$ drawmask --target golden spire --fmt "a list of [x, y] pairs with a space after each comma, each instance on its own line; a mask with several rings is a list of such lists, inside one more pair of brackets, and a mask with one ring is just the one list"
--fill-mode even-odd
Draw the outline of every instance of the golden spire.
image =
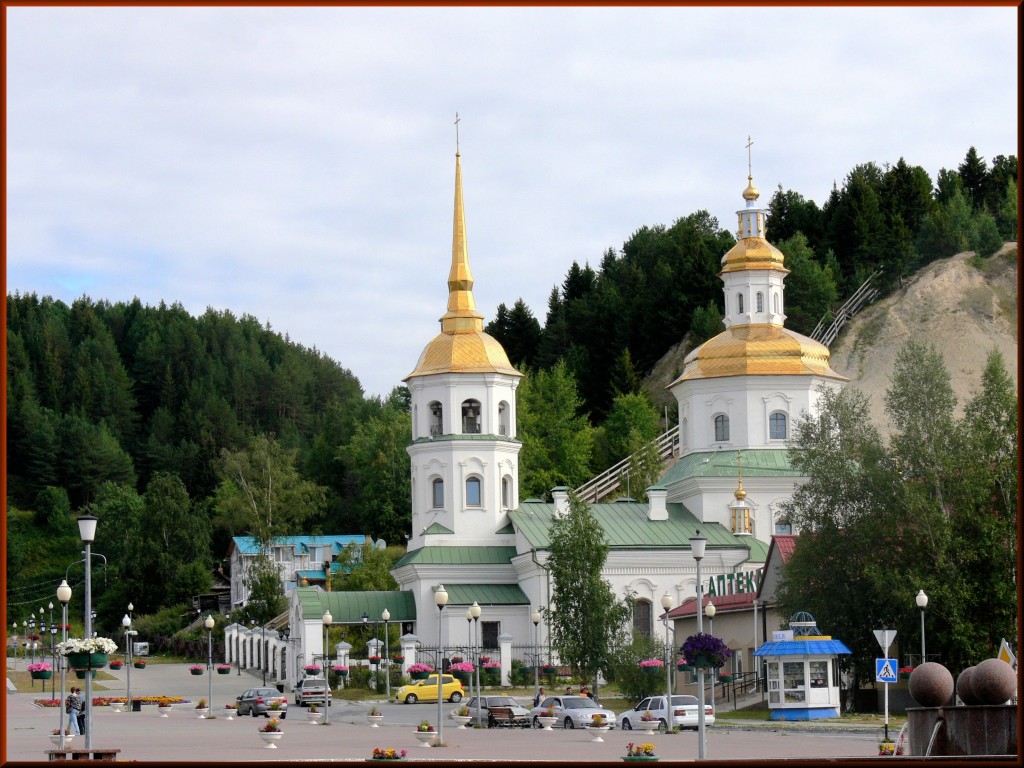
[[458, 128], [459, 118], [456, 112], [457, 145], [452, 256], [452, 264], [448, 279], [449, 295], [447, 312], [441, 319], [441, 327], [442, 333], [450, 334], [483, 331], [482, 315], [476, 311], [475, 302], [472, 291], [473, 279], [469, 264], [463, 201], [460, 156], [458, 149]]
[[737, 501], [741, 502], [745, 499], [747, 494], [742, 485], [742, 452], [738, 450], [737, 452], [738, 470], [738, 487], [734, 494]]
[[753, 141], [748, 134], [748, 143], [746, 147], [748, 150], [748, 185], [742, 195], [744, 199], [751, 202], [757, 200], [760, 194], [759, 190], [754, 185], [752, 179], [752, 169], [751, 148]]

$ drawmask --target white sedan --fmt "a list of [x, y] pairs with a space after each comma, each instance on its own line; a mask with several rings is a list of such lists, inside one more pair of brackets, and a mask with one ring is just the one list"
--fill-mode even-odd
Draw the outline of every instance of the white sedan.
[[[636, 707], [621, 714], [620, 719], [622, 729], [631, 730], [638, 727], [635, 723], [642, 719], [645, 712], [651, 713], [648, 717], [652, 717], [660, 722], [659, 730], [666, 731], [668, 724], [668, 718], [665, 706], [665, 696], [653, 696], [643, 699]], [[681, 729], [698, 729], [699, 700], [693, 695], [672, 695], [673, 718], [672, 724]], [[711, 705], [705, 703], [705, 726], [713, 725], [715, 721], [714, 711]]]
[[601, 707], [589, 697], [576, 695], [548, 697], [530, 711], [533, 728], [542, 727], [537, 718], [548, 714], [549, 708], [553, 708], [553, 713], [556, 719], [555, 727], [563, 727], [567, 729], [588, 727], [591, 723], [593, 715], [600, 714], [604, 716], [605, 723], [613, 728], [616, 724], [616, 714], [611, 710]]

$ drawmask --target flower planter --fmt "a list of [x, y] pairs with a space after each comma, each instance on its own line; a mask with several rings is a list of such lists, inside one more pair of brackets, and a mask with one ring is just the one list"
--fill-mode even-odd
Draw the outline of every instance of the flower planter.
[[206, 719], [207, 715], [209, 712], [209, 708], [196, 708], [193, 710], [197, 713], [198, 717], [197, 719]]
[[603, 734], [611, 729], [609, 725], [603, 725], [601, 726], [587, 726], [585, 729], [593, 735], [592, 742], [604, 742]]
[[145, 662], [134, 662], [133, 665], [136, 669], [145, 669], [147, 665]]
[[660, 729], [661, 725], [661, 721], [656, 719], [654, 720], [641, 720], [636, 722], [635, 724], [638, 729], [648, 733], [652, 733], [655, 731]]
[[662, 667], [650, 666], [646, 666], [641, 668], [645, 673], [652, 676], [658, 675], [662, 671]]
[[410, 675], [411, 679], [416, 680], [424, 680], [428, 679], [431, 673], [427, 672], [411, 672]]
[[549, 731], [553, 730], [553, 726], [557, 720], [557, 718], [553, 716], [539, 716], [536, 718], [538, 722], [542, 727], [542, 730]]
[[98, 670], [92, 669], [76, 669], [75, 671], [77, 678], [81, 679], [85, 679], [89, 674], [94, 680]]
[[439, 734], [435, 731], [414, 731], [415, 735], [423, 747], [433, 747]]
[[378, 728], [380, 723], [383, 719], [383, 715], [366, 715], [366, 719], [371, 728]]
[[306, 712], [307, 719], [310, 723], [315, 725], [320, 724], [323, 718], [323, 713], [318, 711], [315, 712], [309, 711]]
[[725, 674], [718, 676], [718, 680], [723, 683], [730, 683], [734, 680], [732, 675]]
[[121, 670], [124, 665], [120, 662], [112, 662], [108, 665], [110, 670]]
[[66, 656], [68, 665], [73, 668], [80, 668], [84, 669], [90, 666], [91, 655], [88, 653], [71, 653]]
[[651, 755], [637, 755], [633, 756], [623, 756], [621, 760], [628, 762], [653, 762], [659, 760], [659, 756]]
[[879, 756], [893, 756], [895, 753], [895, 742], [883, 742], [879, 744]]
[[557, 673], [558, 669], [555, 665], [546, 665], [542, 667], [542, 672], [546, 675], [553, 675]]
[[194, 676], [200, 676], [203, 674], [204, 670], [200, 669], [196, 670], [197, 669], [190, 669], [190, 674]]
[[268, 732], [258, 731], [259, 736], [265, 743], [265, 748], [271, 748], [276, 749], [277, 747], [276, 742], [280, 740], [283, 736], [283, 732], [279, 731], [273, 732]]
[[[64, 743], [65, 747], [71, 747], [74, 739], [74, 734], [66, 734], [64, 737]], [[53, 744], [59, 747], [60, 745], [61, 738], [60, 734], [51, 734], [50, 739]]]
[[452, 715], [451, 718], [457, 725], [458, 729], [466, 729], [466, 725], [471, 721], [471, 717], [467, 715], [466, 716]]
[[226, 675], [230, 674], [231, 670], [230, 668], [226, 669], [222, 669], [218, 668], [217, 673], [221, 675]]
[[158, 706], [158, 710], [161, 717], [168, 717], [172, 710], [172, 706]]
[[33, 671], [30, 673], [32, 679], [40, 679], [44, 680], [52, 678], [52, 670], [41, 670], [39, 671]]
[[342, 678], [347, 678], [348, 674], [349, 674], [348, 670], [340, 670], [336, 673]]

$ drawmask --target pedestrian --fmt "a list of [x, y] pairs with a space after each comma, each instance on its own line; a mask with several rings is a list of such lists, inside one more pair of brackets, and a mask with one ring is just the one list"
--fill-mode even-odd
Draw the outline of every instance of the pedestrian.
[[78, 706], [77, 717], [79, 730], [80, 734], [85, 735], [87, 728], [87, 723], [85, 713], [85, 702], [81, 687], [77, 689]]
[[569, 696], [573, 695], [573, 691], [572, 686], [567, 686], [565, 695]]
[[582, 686], [580, 690], [580, 695], [585, 696], [594, 701], [594, 696], [589, 690], [587, 686]]
[[541, 701], [546, 697], [545, 691], [543, 687], [540, 687], [538, 692], [534, 698], [534, 705], [535, 707], [539, 706]]
[[65, 710], [68, 715], [68, 726], [72, 735], [82, 735], [78, 715], [81, 705], [81, 700], [78, 696], [77, 691], [77, 687], [71, 687], [70, 692], [65, 701]]

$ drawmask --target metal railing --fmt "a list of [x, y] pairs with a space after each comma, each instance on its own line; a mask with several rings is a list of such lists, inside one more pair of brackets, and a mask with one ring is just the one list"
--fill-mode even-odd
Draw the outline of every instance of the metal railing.
[[[629, 476], [629, 467], [632, 456], [629, 456], [577, 488], [575, 492], [582, 500], [593, 503], [600, 501], [620, 488], [624, 479]], [[679, 428], [677, 424], [654, 440], [654, 446], [659, 456], [663, 461], [678, 454], [679, 440]]]
[[[810, 335], [812, 339], [829, 347], [838, 335], [844, 325], [866, 305], [875, 299], [879, 294], [879, 290], [871, 285], [872, 281], [881, 274], [880, 270], [869, 276], [846, 302], [834, 313], [828, 312], [824, 315]], [[831, 315], [832, 321], [826, 325], [826, 322]]]

